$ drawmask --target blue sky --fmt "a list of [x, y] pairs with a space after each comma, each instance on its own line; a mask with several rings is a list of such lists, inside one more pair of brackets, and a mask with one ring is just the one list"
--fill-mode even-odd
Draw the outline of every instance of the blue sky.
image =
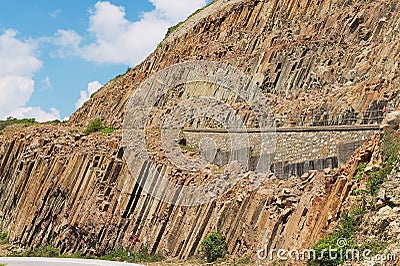
[[34, 117], [39, 121], [62, 119], [70, 116], [93, 92], [117, 75], [125, 72], [127, 68], [137, 65], [152, 51], [163, 38], [167, 28], [183, 20], [190, 14], [207, 3], [207, 0], [136, 0], [124, 1], [120, 0], [100, 1], [78, 0], [0, 0], [0, 120], [10, 116], [19, 118], [26, 117]]

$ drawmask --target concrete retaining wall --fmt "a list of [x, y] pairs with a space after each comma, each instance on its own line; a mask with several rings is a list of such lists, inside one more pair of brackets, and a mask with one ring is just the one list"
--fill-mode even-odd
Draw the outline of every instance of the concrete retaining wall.
[[[339, 127], [311, 127], [289, 128], [277, 128], [275, 132], [267, 132], [268, 141], [275, 139], [276, 143], [275, 153], [271, 162], [273, 171], [280, 177], [298, 176], [310, 170], [321, 170], [325, 168], [334, 168], [346, 162], [354, 151], [369, 137], [377, 133], [379, 128], [376, 126], [343, 126]], [[185, 130], [184, 133], [189, 146], [199, 147], [200, 141], [205, 138], [209, 138], [213, 140], [217, 149], [216, 159], [213, 162], [219, 165], [223, 165], [229, 162], [232, 148], [230, 135], [222, 130]], [[250, 149], [249, 153], [251, 158], [249, 165], [250, 170], [254, 170], [260, 153], [260, 133], [255, 130], [249, 130], [248, 136]]]

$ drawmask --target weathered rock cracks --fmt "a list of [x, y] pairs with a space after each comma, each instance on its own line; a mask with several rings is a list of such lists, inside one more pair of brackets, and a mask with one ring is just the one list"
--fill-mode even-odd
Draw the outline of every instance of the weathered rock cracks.
[[[291, 0], [287, 1], [219, 0], [192, 17], [162, 42], [158, 48], [141, 64], [111, 81], [71, 116], [69, 123], [57, 125], [45, 124], [4, 131], [0, 136], [0, 220], [10, 233], [10, 239], [16, 246], [29, 247], [50, 244], [67, 253], [82, 251], [91, 254], [103, 254], [119, 248], [133, 247], [129, 240], [132, 234], [140, 235], [140, 246], [147, 246], [151, 252], [159, 252], [170, 258], [186, 259], [196, 254], [201, 240], [213, 229], [223, 232], [227, 236], [229, 253], [239, 256], [247, 253], [255, 259], [257, 250], [267, 248], [299, 249], [311, 247], [317, 240], [331, 232], [342, 214], [347, 211], [354, 199], [349, 196], [355, 185], [354, 177], [359, 162], [370, 162], [366, 170], [378, 167], [381, 161], [376, 151], [379, 144], [379, 134], [369, 137], [347, 162], [338, 168], [307, 172], [303, 175], [285, 180], [276, 178], [273, 174], [256, 190], [251, 189], [250, 173], [228, 193], [218, 200], [200, 206], [182, 207], [166, 204], [145, 193], [128, 170], [121, 141], [124, 106], [130, 94], [146, 79], [159, 70], [179, 62], [203, 59], [224, 62], [242, 70], [254, 79], [268, 98], [278, 127], [379, 124], [387, 114], [400, 109], [400, 5], [398, 0]], [[377, 212], [366, 227], [369, 235], [389, 228], [393, 238], [399, 236], [399, 165], [379, 191]], [[84, 128], [93, 118], [100, 118], [117, 129], [111, 134], [96, 133], [89, 135], [82, 134]], [[399, 119], [397, 112], [386, 120], [384, 128], [398, 129]], [[173, 170], [169, 178], [183, 183], [188, 176], [185, 172]], [[170, 171], [161, 152], [153, 156], [162, 171]], [[207, 177], [202, 173], [191, 177], [194, 181]], [[159, 142], [152, 142], [147, 145], [160, 150]]]

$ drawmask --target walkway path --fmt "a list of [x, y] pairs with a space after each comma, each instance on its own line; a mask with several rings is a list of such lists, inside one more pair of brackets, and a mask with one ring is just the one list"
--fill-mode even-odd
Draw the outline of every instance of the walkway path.
[[31, 258], [13, 257], [0, 257], [0, 264], [4, 264], [8, 266], [89, 266], [142, 266], [138, 264], [119, 262], [114, 262], [101, 260], [79, 259], [72, 259], [50, 258], [37, 258], [29, 257]]
[[[379, 130], [381, 126], [377, 125], [350, 125], [348, 126], [325, 126], [291, 127], [287, 127], [279, 128], [279, 127], [261, 130], [261, 132], [277, 132], [275, 133], [284, 132], [305, 132], [336, 131], [362, 131]], [[226, 129], [215, 129], [193, 128], [187, 128], [182, 130], [185, 132], [202, 133], [227, 133]], [[253, 128], [249, 128], [245, 130], [231, 130], [231, 133], [260, 133], [260, 129]]]

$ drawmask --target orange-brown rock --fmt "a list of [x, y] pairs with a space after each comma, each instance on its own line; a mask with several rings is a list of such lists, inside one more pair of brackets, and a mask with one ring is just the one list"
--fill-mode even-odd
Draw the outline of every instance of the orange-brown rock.
[[227, 1], [220, 0], [211, 5], [189, 19], [161, 43], [159, 47], [142, 63], [122, 76], [114, 79], [108, 84], [70, 118], [70, 123], [84, 125], [93, 118], [100, 117], [119, 127], [123, 119], [124, 107], [128, 94], [149, 76], [166, 67], [182, 61], [201, 59], [226, 62], [242, 70], [254, 79], [269, 98], [276, 114], [276, 118], [282, 120], [281, 125], [290, 124], [346, 124], [380, 122], [384, 114], [399, 106], [398, 92], [400, 72], [398, 64], [400, 60], [399, 41], [399, 3], [395, 0], [363, 1], [327, 0], [255, 1], [251, 0]]
[[264, 247], [275, 248], [302, 248], [309, 247], [330, 230], [330, 224], [336, 222], [352, 185], [352, 173], [363, 155], [371, 156], [375, 142], [370, 140], [346, 167], [321, 173], [313, 172], [305, 175], [300, 179], [278, 180], [274, 177], [255, 191], [248, 191], [248, 181], [242, 181], [231, 192], [215, 202], [196, 207], [181, 207], [169, 205], [141, 193], [141, 189], [130, 175], [122, 159], [122, 152], [114, 143], [120, 143], [119, 131], [112, 135], [97, 134], [78, 138], [65, 127], [44, 125], [36, 128], [28, 128], [2, 141], [0, 160], [1, 192], [0, 210], [1, 219], [10, 231], [12, 242], [27, 246], [35, 246], [46, 243], [51, 243], [65, 252], [80, 250], [99, 254], [115, 248], [130, 246], [129, 238], [133, 232], [140, 236], [142, 245], [171, 257], [186, 258], [194, 254], [202, 238], [212, 229], [217, 229], [225, 233], [229, 242], [229, 251], [233, 254], [253, 254]]
[[[125, 103], [129, 95], [144, 80], [157, 71], [178, 62], [202, 59], [226, 62], [242, 70], [254, 79], [269, 98], [279, 126], [338, 125], [379, 123], [387, 112], [399, 109], [400, 53], [400, 21], [398, 0], [290, 0], [286, 1], [218, 0], [188, 20], [160, 44], [159, 48], [142, 63], [125, 74], [111, 81], [72, 116], [68, 125], [43, 125], [30, 127], [0, 135], [0, 220], [10, 232], [10, 238], [13, 243], [27, 247], [31, 247], [50, 243], [65, 253], [81, 250], [89, 253], [100, 254], [131, 245], [129, 241], [132, 234], [139, 234], [142, 245], [148, 246], [150, 251], [160, 252], [169, 257], [185, 259], [195, 254], [201, 241], [212, 228], [221, 231], [227, 236], [230, 254], [256, 256], [257, 250], [265, 248], [307, 248], [329, 232], [348, 206], [349, 194], [353, 185], [353, 176], [359, 161], [380, 160], [373, 154], [379, 138], [371, 138], [353, 156], [347, 165], [335, 170], [308, 173], [299, 178], [280, 180], [273, 177], [256, 190], [250, 192], [247, 179], [242, 181], [229, 193], [217, 201], [194, 207], [182, 207], [166, 204], [144, 193], [124, 163], [120, 128], [123, 121]], [[93, 118], [101, 118], [120, 129], [109, 135], [100, 134], [81, 135], [84, 126]], [[171, 178], [185, 178], [184, 174], [176, 173]]]

